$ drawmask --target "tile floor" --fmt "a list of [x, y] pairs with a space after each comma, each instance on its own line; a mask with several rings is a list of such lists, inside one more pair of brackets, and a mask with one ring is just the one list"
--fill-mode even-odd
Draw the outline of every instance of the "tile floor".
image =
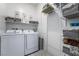
[[28, 56], [52, 56], [46, 52], [42, 50], [39, 51], [34, 53]]

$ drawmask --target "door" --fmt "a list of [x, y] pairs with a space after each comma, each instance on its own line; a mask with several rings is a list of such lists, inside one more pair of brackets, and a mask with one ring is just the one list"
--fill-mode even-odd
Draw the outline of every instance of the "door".
[[61, 55], [62, 50], [61, 49], [62, 35], [61, 37], [62, 33], [61, 20], [59, 16], [58, 17], [57, 13], [54, 12], [48, 15], [48, 17], [47, 22], [48, 20], [48, 26], [47, 24], [48, 30], [48, 52], [53, 55]]
[[24, 54], [24, 36], [22, 35], [5, 35], [7, 36], [2, 36], [1, 39], [1, 55], [4, 56], [23, 56]]

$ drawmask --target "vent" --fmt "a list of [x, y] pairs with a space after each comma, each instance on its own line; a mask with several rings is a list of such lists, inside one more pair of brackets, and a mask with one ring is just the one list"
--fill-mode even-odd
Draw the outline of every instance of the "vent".
[[52, 13], [54, 9], [50, 4], [46, 4], [43, 8], [42, 12], [47, 14]]

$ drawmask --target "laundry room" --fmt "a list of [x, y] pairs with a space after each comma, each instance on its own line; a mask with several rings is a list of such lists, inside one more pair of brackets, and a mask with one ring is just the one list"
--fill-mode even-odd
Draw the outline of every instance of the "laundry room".
[[0, 3], [0, 56], [79, 56], [79, 38], [78, 33], [79, 35], [79, 3]]

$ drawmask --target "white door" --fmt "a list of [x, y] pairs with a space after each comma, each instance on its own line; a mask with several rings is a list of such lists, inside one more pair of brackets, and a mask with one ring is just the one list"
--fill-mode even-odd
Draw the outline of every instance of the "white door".
[[57, 13], [54, 12], [48, 15], [48, 52], [53, 55], [61, 55], [62, 50], [61, 49], [62, 45], [61, 47], [62, 42], [61, 44], [62, 40], [62, 31], [61, 20], [59, 16], [58, 17]]
[[24, 54], [24, 36], [22, 35], [11, 35], [9, 36], [2, 36], [1, 39], [1, 55], [4, 56], [23, 56]]

